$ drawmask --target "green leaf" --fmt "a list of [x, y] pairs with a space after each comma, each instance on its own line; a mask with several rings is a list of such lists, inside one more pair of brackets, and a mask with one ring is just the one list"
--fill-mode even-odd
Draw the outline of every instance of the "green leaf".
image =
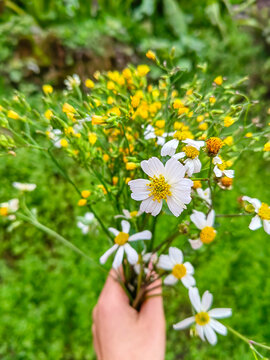
[[172, 30], [175, 36], [179, 37], [182, 35], [187, 33], [187, 24], [185, 15], [175, 0], [164, 0], [163, 3], [165, 15], [166, 19]]

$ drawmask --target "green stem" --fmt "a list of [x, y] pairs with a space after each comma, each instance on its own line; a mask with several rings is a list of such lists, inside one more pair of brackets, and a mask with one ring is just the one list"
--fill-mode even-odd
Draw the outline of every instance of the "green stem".
[[250, 216], [254, 214], [245, 214], [241, 213], [239, 214], [217, 214], [216, 217], [237, 217], [246, 216]]

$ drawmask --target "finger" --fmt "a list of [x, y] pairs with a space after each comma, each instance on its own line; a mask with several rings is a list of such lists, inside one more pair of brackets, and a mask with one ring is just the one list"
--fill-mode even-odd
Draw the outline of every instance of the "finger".
[[99, 342], [97, 333], [95, 324], [93, 322], [92, 329], [93, 339], [94, 347], [98, 360], [99, 360], [103, 359], [101, 358], [101, 354]]
[[147, 294], [145, 302], [142, 305], [139, 316], [147, 321], [150, 319], [153, 320], [151, 321], [155, 320], [159, 322], [164, 320], [163, 298], [162, 297], [162, 283], [160, 279], [155, 280], [152, 284], [148, 286], [147, 291], [148, 289]]

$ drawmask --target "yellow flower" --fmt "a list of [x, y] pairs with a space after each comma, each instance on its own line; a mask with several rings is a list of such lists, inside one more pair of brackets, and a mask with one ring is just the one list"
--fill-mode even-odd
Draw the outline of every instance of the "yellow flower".
[[211, 137], [206, 141], [206, 145], [207, 151], [209, 156], [213, 156], [217, 155], [219, 151], [222, 147], [223, 146], [223, 142], [220, 138], [216, 137]]
[[193, 134], [189, 131], [183, 130], [185, 131], [176, 131], [176, 133], [172, 136], [175, 138], [179, 140], [180, 141], [188, 139], [194, 139], [194, 138]]
[[137, 108], [139, 106], [140, 100], [141, 98], [138, 96], [135, 95], [131, 97], [131, 104], [133, 108]]
[[179, 99], [177, 99], [179, 98], [175, 99], [173, 103], [173, 107], [174, 109], [178, 109], [184, 107], [184, 106], [183, 102]]
[[194, 180], [193, 183], [193, 188], [195, 189], [202, 188], [202, 184], [200, 180]]
[[9, 110], [7, 114], [8, 117], [12, 119], [16, 120], [20, 118], [19, 114], [12, 110]]
[[197, 122], [202, 122], [204, 119], [204, 115], [201, 115], [197, 116]]
[[60, 142], [61, 147], [65, 148], [68, 147], [68, 141], [65, 139], [61, 139]]
[[53, 111], [50, 109], [49, 109], [45, 111], [44, 115], [49, 121], [53, 115]]
[[187, 107], [182, 107], [178, 109], [178, 115], [185, 114], [183, 113], [188, 113], [189, 112], [189, 108]]
[[80, 199], [78, 202], [78, 206], [80, 206], [81, 207], [86, 205], [87, 204], [87, 200], [85, 199]]
[[232, 117], [228, 116], [227, 115], [224, 119], [224, 126], [226, 127], [230, 127], [232, 124], [233, 126], [234, 120]]
[[115, 83], [112, 81], [108, 81], [107, 84], [107, 89], [110, 90], [114, 90], [115, 88]]
[[121, 112], [119, 108], [118, 107], [114, 107], [110, 109], [109, 109], [107, 113], [111, 115], [115, 115], [120, 116], [121, 114]]
[[158, 97], [160, 93], [158, 89], [156, 89], [152, 91], [152, 96], [154, 97]]
[[3, 108], [0, 104], [0, 113], [3, 109]]
[[92, 124], [95, 125], [100, 125], [105, 124], [106, 121], [105, 120], [103, 116], [95, 115], [93, 115], [92, 118]]
[[97, 136], [96, 133], [92, 132], [89, 132], [88, 135], [88, 139], [90, 144], [93, 145], [95, 144], [97, 140]]
[[188, 96], [192, 95], [193, 91], [194, 90], [190, 89], [186, 91], [186, 95]]
[[223, 141], [224, 144], [229, 146], [233, 145], [233, 137], [231, 136], [227, 136], [229, 137], [226, 137]]
[[86, 79], [85, 81], [85, 85], [86, 87], [91, 89], [94, 88], [95, 84], [94, 83], [91, 79]]
[[75, 108], [71, 105], [67, 103], [64, 103], [62, 107], [62, 111], [68, 115], [69, 113], [74, 114], [76, 112]]
[[91, 195], [91, 192], [88, 190], [83, 190], [81, 193], [82, 198], [86, 199], [87, 198]]
[[270, 141], [264, 144], [264, 146], [263, 151], [268, 152], [270, 151]]
[[146, 65], [138, 65], [137, 67], [137, 71], [138, 75], [142, 77], [146, 75], [147, 75], [147, 74], [150, 70], [150, 68]]
[[127, 79], [131, 79], [132, 77], [132, 73], [130, 69], [129, 68], [125, 68], [122, 72], [124, 78]]
[[106, 163], [110, 158], [108, 154], [104, 154], [103, 157], [103, 159]]
[[245, 134], [246, 139], [247, 138], [251, 138], [253, 136], [252, 132], [249, 132]]
[[216, 100], [215, 96], [211, 95], [213, 96], [210, 96], [209, 101], [212, 105], [213, 104], [217, 101]]
[[222, 76], [218, 76], [214, 79], [214, 83], [217, 85], [222, 85], [223, 81], [223, 80]]
[[156, 60], [156, 56], [154, 52], [152, 50], [148, 50], [146, 54], [146, 57], [151, 60], [155, 61]]
[[103, 191], [104, 195], [108, 194], [107, 193], [107, 191], [104, 185], [102, 184], [96, 186]]
[[95, 106], [98, 107], [101, 105], [101, 101], [98, 99], [94, 99]]
[[8, 208], [6, 207], [0, 207], [0, 216], [7, 216], [8, 214]]
[[164, 128], [165, 126], [165, 120], [158, 120], [157, 122], [156, 120], [155, 126], [160, 129]]
[[44, 94], [48, 95], [49, 94], [53, 93], [53, 88], [52, 86], [48, 84], [44, 84], [42, 87]]
[[208, 124], [206, 122], [202, 122], [204, 123], [199, 124], [198, 128], [203, 131], [207, 130], [208, 128]]
[[110, 95], [107, 99], [107, 104], [111, 105], [112, 104], [114, 103], [114, 98], [111, 96]]
[[133, 170], [137, 168], [137, 164], [133, 162], [127, 162], [126, 165], [126, 170]]
[[177, 90], [173, 90], [171, 94], [172, 98], [174, 98], [178, 95], [178, 91]]
[[187, 113], [187, 115], [190, 119], [192, 117], [194, 113], [192, 112], [194, 111], [191, 111]]
[[119, 180], [117, 176], [113, 176], [112, 181], [114, 186], [117, 185], [118, 181]]
[[131, 177], [127, 177], [125, 180], [125, 183], [128, 184], [128, 183], [131, 179]]

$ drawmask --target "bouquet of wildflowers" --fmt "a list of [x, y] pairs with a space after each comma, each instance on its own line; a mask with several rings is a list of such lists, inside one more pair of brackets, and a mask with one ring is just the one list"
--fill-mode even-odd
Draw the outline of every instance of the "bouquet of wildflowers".
[[[215, 244], [216, 239], [220, 236], [216, 228], [217, 221], [226, 221], [227, 217], [246, 216], [251, 231], [263, 226], [265, 233], [270, 234], [270, 207], [266, 203], [239, 193], [238, 212], [231, 214], [220, 214], [220, 193], [230, 191], [234, 184], [234, 165], [246, 148], [262, 152], [265, 160], [269, 159], [269, 128], [255, 126], [249, 119], [249, 110], [253, 103], [238, 88], [245, 79], [232, 83], [220, 75], [209, 80], [205, 68], [198, 69], [196, 76], [188, 82], [183, 80], [184, 71], [161, 62], [151, 50], [145, 55], [159, 67], [163, 74], [156, 83], [148, 81], [149, 65], [129, 66], [121, 72], [94, 73], [94, 80], [86, 79], [83, 84], [77, 75], [69, 76], [65, 82], [66, 90], [62, 93], [56, 92], [50, 84], [43, 85], [42, 107], [34, 109], [22, 94], [16, 93], [12, 101], [4, 101], [0, 109], [0, 124], [5, 131], [0, 135], [1, 151], [15, 156], [20, 147], [42, 151], [58, 166], [62, 174], [73, 187], [78, 197], [78, 205], [86, 213], [78, 219], [78, 225], [84, 234], [103, 231], [111, 243], [106, 252], [98, 254], [100, 264], [110, 264], [118, 272], [123, 269], [124, 279], [119, 275], [119, 280], [133, 307], [138, 309], [149, 295], [147, 288], [158, 277], [162, 278], [165, 286], [183, 286], [188, 292], [192, 307], [189, 319], [176, 319], [173, 329], [180, 330], [195, 325], [195, 334], [212, 345], [217, 343], [217, 334], [226, 335], [228, 329], [247, 342], [255, 355], [259, 352], [253, 345], [264, 346], [247, 339], [218, 320], [233, 315], [230, 308], [211, 308], [213, 297], [205, 288], [201, 298], [196, 285], [196, 271], [188, 260], [192, 251], [199, 254]], [[35, 212], [28, 209], [21, 199], [12, 199], [0, 205], [0, 213], [5, 220], [18, 223], [24, 219], [62, 242], [91, 261], [98, 262], [97, 258], [90, 257], [60, 235], [39, 222]], [[68, 157], [89, 173], [89, 183], [86, 189], [81, 189], [60, 162], [63, 155]], [[35, 189], [35, 184], [14, 184], [21, 194]], [[164, 236], [160, 238], [156, 231], [158, 223], [162, 223]], [[183, 245], [181, 249], [174, 246], [174, 240], [183, 237]], [[111, 219], [103, 216], [104, 206]]]

